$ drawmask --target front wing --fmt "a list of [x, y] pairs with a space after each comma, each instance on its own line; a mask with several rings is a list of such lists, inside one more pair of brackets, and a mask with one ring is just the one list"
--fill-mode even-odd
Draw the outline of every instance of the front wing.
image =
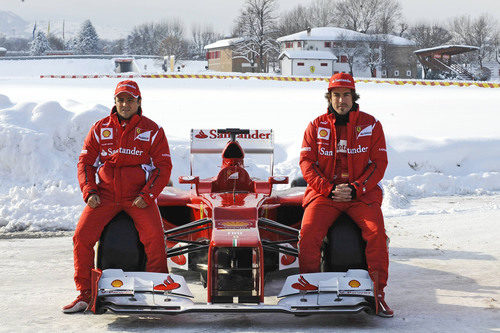
[[141, 272], [126, 272], [116, 269], [103, 270], [101, 277], [97, 282], [93, 312], [98, 313], [110, 310], [116, 313], [157, 314], [177, 314], [191, 312], [279, 312], [301, 315], [333, 313], [357, 313], [364, 311], [371, 313], [375, 312], [374, 301], [373, 284], [365, 270], [352, 270], [342, 273], [315, 273], [292, 275], [288, 277], [281, 291], [278, 296], [279, 300], [276, 304], [251, 304], [234, 303], [216, 304], [193, 302], [193, 296], [183, 276], [172, 274]]

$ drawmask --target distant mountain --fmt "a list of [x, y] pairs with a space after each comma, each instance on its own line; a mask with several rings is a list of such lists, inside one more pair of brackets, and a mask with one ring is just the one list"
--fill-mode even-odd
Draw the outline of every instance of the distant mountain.
[[30, 36], [30, 23], [24, 20], [17, 15], [9, 11], [0, 11], [0, 33], [8, 37], [26, 37]]
[[[34, 22], [30, 22], [26, 21], [16, 14], [9, 11], [4, 11], [0, 10], [0, 33], [8, 37], [20, 37], [29, 38], [32, 36], [33, 26]], [[126, 30], [105, 24], [100, 25], [92, 22], [100, 38], [105, 39], [112, 39], [125, 38], [132, 28], [131, 27]], [[82, 22], [65, 20], [64, 33], [65, 39], [73, 37], [77, 34], [81, 27]], [[63, 38], [63, 20], [61, 19], [50, 21], [50, 32], [59, 38]], [[36, 20], [37, 29], [47, 33], [49, 24], [48, 20], [41, 18]]]

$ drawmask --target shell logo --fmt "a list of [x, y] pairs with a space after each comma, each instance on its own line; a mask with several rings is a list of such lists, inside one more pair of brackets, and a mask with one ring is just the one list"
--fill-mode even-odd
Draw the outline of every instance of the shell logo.
[[109, 130], [105, 130], [102, 132], [102, 136], [105, 138], [106, 138], [110, 137], [111, 133], [111, 131]]
[[113, 280], [111, 283], [112, 286], [116, 288], [123, 286], [123, 282], [120, 280]]
[[361, 285], [359, 281], [355, 280], [350, 280], [352, 281], [349, 281], [348, 285], [353, 288], [357, 288], [361, 286], [359, 285]]
[[325, 130], [321, 130], [319, 133], [320, 137], [326, 137], [328, 134], [329, 133]]

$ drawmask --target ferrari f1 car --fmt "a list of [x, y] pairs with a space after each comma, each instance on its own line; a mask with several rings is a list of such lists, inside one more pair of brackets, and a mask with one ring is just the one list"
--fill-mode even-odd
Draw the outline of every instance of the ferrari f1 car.
[[[364, 250], [365, 245], [358, 227], [346, 216], [342, 216], [329, 231], [322, 249], [322, 272], [298, 275], [297, 242], [303, 210], [301, 204], [306, 183], [302, 180], [294, 181], [291, 188], [274, 190], [272, 185], [288, 183], [288, 177], [273, 176], [273, 130], [206, 129], [191, 131], [191, 175], [178, 178], [180, 184], [190, 184], [190, 191], [169, 187], [157, 198], [164, 224], [170, 274], [145, 272], [146, 257], [133, 223], [128, 215], [120, 212], [108, 225], [101, 236], [96, 257], [96, 268], [92, 273], [92, 300], [88, 309], [97, 314], [109, 310], [118, 313], [176, 314], [190, 312], [283, 312], [298, 315], [326, 313], [377, 313], [374, 284], [366, 270]], [[221, 167], [216, 176], [204, 179], [193, 175], [194, 160], [201, 154], [222, 154]], [[263, 154], [269, 157], [270, 177], [266, 180], [251, 178], [243, 160], [247, 154]], [[266, 303], [264, 296], [266, 276], [270, 273], [279, 271], [287, 277], [273, 304]], [[181, 270], [198, 271], [206, 291], [206, 302], [195, 301]]]

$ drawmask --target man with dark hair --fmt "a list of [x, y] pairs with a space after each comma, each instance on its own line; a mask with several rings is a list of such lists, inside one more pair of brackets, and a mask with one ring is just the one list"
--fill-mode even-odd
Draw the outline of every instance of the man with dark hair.
[[393, 317], [393, 312], [385, 303], [384, 292], [388, 276], [388, 259], [387, 240], [381, 208], [382, 200], [382, 189], [378, 183], [383, 177], [388, 162], [384, 135], [381, 124], [372, 116], [360, 111], [357, 102], [359, 96], [355, 91], [355, 84], [352, 76], [343, 72], [331, 76], [326, 97], [328, 101], [328, 112], [318, 117], [309, 124], [305, 132], [300, 157], [300, 166], [303, 175], [308, 184], [303, 201], [305, 209], [300, 232], [299, 249], [299, 264], [301, 273], [320, 272], [320, 248], [328, 230], [342, 212], [350, 216], [361, 229], [363, 238], [366, 242], [366, 257], [369, 274], [374, 282], [380, 316]]
[[110, 115], [100, 120], [93, 125], [85, 140], [78, 164], [78, 178], [84, 199], [87, 204], [77, 225], [73, 239], [74, 248], [75, 284], [80, 293], [76, 300], [63, 308], [64, 313], [84, 312], [90, 302], [91, 272], [94, 266], [94, 246], [100, 237], [102, 230], [117, 213], [124, 211], [132, 218], [147, 256], [146, 271], [167, 273], [167, 263], [164, 234], [161, 217], [155, 199], [168, 183], [172, 167], [168, 143], [163, 129], [154, 122], [142, 115], [140, 90], [136, 82], [128, 80], [118, 83], [115, 92], [115, 104]]

